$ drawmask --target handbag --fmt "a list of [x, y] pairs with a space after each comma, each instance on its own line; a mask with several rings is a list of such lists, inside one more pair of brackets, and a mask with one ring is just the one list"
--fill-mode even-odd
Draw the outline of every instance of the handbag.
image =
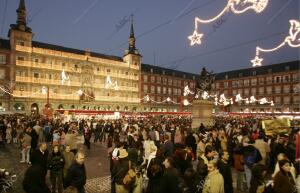
[[131, 167], [131, 161], [129, 161], [129, 171], [128, 169], [127, 173], [123, 179], [123, 182], [124, 186], [128, 186], [130, 185], [135, 181], [136, 173]]

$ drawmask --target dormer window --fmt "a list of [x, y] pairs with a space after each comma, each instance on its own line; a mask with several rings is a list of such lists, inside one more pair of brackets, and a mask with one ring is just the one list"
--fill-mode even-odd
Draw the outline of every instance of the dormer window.
[[256, 74], [256, 71], [254, 71], [252, 72], [253, 76], [256, 76], [257, 72]]

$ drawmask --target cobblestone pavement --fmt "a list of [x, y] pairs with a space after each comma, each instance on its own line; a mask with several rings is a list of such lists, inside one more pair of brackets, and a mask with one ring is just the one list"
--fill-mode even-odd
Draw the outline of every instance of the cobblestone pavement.
[[[109, 164], [109, 160], [107, 156], [107, 152], [104, 144], [98, 143], [96, 144], [91, 144], [91, 149], [87, 150], [86, 148], [81, 146], [86, 152], [86, 159], [85, 163], [87, 175], [86, 193], [106, 193], [110, 192], [110, 181]], [[0, 146], [0, 168], [5, 168], [9, 172], [13, 174], [17, 174], [17, 180], [13, 185], [12, 189], [8, 190], [8, 193], [24, 193], [22, 186], [24, 175], [29, 165], [23, 163], [19, 163], [21, 158], [19, 146], [13, 144], [9, 144], [4, 148]]]
[[89, 193], [109, 193], [111, 188], [110, 183], [111, 183], [110, 176], [105, 176], [107, 177], [102, 177], [90, 179], [87, 180], [86, 188], [86, 192]]

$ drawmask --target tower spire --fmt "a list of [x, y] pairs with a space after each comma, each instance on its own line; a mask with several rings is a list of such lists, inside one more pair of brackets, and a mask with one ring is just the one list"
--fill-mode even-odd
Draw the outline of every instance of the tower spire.
[[136, 41], [134, 33], [133, 19], [133, 15], [131, 15], [131, 24], [130, 31], [129, 44], [128, 53], [133, 54], [138, 54], [138, 52], [135, 46], [135, 41]]
[[25, 0], [20, 0], [19, 2], [19, 6], [17, 10], [16, 9], [17, 15], [17, 26], [21, 29], [25, 29], [26, 27], [26, 18], [27, 14], [26, 11]]

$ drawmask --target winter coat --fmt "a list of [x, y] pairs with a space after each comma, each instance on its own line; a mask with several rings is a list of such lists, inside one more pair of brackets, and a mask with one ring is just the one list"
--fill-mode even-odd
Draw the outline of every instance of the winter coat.
[[163, 175], [163, 191], [161, 192], [176, 193], [180, 193], [181, 191], [181, 189], [179, 187], [180, 182], [179, 173], [177, 169], [175, 168], [166, 168]]
[[218, 162], [219, 170], [219, 171], [223, 177], [224, 181], [224, 189], [225, 193], [232, 193], [233, 191], [233, 187], [232, 183], [233, 183], [232, 177], [231, 166], [230, 164], [226, 163], [222, 160], [220, 160], [219, 164]]
[[47, 149], [43, 154], [40, 150], [41, 149], [35, 149], [37, 150], [33, 151], [32, 156], [31, 154], [30, 158], [32, 165], [40, 165], [43, 169], [45, 173], [45, 177], [46, 176], [47, 168], [48, 154], [49, 154]]
[[78, 164], [75, 160], [69, 168], [67, 174], [67, 176], [64, 181], [64, 187], [66, 188], [70, 186], [76, 187], [78, 189], [76, 190], [80, 190], [83, 189], [85, 184], [86, 184], [86, 173], [85, 166], [83, 165]]
[[275, 193], [292, 193], [296, 192], [295, 183], [292, 176], [289, 173], [288, 175], [283, 173], [284, 172], [278, 171], [274, 178], [273, 184], [274, 182], [273, 188]]
[[50, 191], [46, 184], [45, 176], [43, 170], [43, 168], [39, 165], [31, 165], [27, 170], [24, 176], [23, 185], [23, 189], [24, 189], [26, 193], [50, 193]]
[[219, 171], [219, 170], [216, 169], [216, 170], [209, 173], [205, 180], [203, 191], [203, 193], [224, 193], [224, 180], [222, 176]]
[[63, 156], [60, 152], [56, 153], [52, 152], [52, 153], [49, 158], [48, 164], [48, 168], [51, 170], [49, 171], [57, 174], [63, 171], [64, 163], [65, 165], [65, 160]]

